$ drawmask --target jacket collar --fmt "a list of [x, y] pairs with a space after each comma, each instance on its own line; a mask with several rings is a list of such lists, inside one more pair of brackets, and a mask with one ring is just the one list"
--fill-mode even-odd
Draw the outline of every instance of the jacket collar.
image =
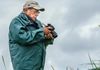
[[22, 21], [27, 24], [33, 24], [34, 22], [37, 23], [39, 21], [37, 19], [34, 21], [27, 15], [23, 12], [21, 12], [18, 17], [22, 20], [20, 21]]
[[28, 26], [26, 25], [31, 25], [36, 27], [37, 29], [38, 27], [38, 25], [39, 21], [37, 19], [34, 21], [27, 15], [23, 12], [21, 12], [18, 17], [21, 21], [23, 25]]

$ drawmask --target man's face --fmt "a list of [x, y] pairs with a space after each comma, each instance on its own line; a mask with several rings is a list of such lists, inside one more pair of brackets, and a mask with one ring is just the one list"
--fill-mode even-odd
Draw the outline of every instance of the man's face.
[[28, 17], [29, 15], [34, 21], [36, 19], [40, 12], [38, 10], [34, 9], [28, 9], [27, 12]]

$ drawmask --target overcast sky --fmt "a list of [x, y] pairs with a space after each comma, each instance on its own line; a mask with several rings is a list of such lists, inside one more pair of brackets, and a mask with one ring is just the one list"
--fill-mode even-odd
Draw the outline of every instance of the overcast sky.
[[[59, 36], [58, 37], [55, 41], [53, 45], [49, 46], [48, 45], [47, 52], [46, 61], [45, 70], [52, 70], [51, 65], [53, 65], [55, 69], [56, 70], [65, 70], [67, 66], [76, 69], [77, 67], [81, 69], [79, 70], [87, 70], [86, 68], [90, 66], [85, 64], [90, 62], [89, 61], [88, 53], [90, 53], [91, 58], [94, 60], [100, 60], [100, 27], [98, 26], [100, 23], [100, 0], [48, 0], [35, 0], [37, 1], [41, 4], [40, 5], [46, 9], [46, 11], [40, 14], [38, 18], [41, 22], [46, 23], [44, 24], [50, 23], [54, 25]], [[4, 57], [7, 69], [7, 70], [11, 70], [11, 65], [9, 53], [8, 40], [8, 31], [9, 25], [12, 19], [13, 18], [19, 14], [22, 10], [22, 7], [25, 2], [25, 0], [2, 0], [0, 3], [0, 52], [1, 56], [3, 55]], [[2, 66], [2, 58], [0, 58], [0, 63]]]

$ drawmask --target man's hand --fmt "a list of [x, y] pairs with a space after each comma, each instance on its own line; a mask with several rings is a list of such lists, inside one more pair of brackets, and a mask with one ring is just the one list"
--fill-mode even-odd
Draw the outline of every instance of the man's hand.
[[53, 39], [53, 37], [51, 33], [51, 29], [50, 31], [48, 27], [44, 27], [44, 32], [46, 40], [47, 39]]
[[51, 32], [48, 27], [44, 27], [44, 34], [47, 35]]
[[49, 35], [45, 35], [45, 38], [48, 39], [54, 39], [51, 33], [47, 34]]

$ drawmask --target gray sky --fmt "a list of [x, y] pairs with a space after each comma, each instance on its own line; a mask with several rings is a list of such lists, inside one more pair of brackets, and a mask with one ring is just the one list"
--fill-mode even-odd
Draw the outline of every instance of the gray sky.
[[[52, 70], [51, 67], [52, 64], [55, 68], [55, 70], [65, 70], [67, 66], [75, 68], [79, 67], [82, 70], [84, 70], [81, 68], [85, 68], [88, 66], [83, 63], [88, 63], [89, 61], [88, 54], [89, 52], [93, 60], [99, 60], [100, 58], [100, 54], [99, 56], [100, 50], [100, 46], [99, 48], [100, 42], [100, 29], [98, 26], [100, 23], [100, 0], [58, 0], [49, 0], [51, 1], [45, 0], [37, 0], [40, 4], [40, 5], [46, 9], [46, 11], [42, 13], [39, 14], [41, 15], [37, 18], [40, 20], [45, 23], [45, 24], [49, 22], [53, 24], [54, 25], [59, 36], [56, 40], [55, 39], [54, 45], [52, 45], [47, 48], [47, 52], [46, 61], [45, 70]], [[6, 1], [8, 0], [2, 0], [0, 3], [0, 17], [1, 15], [0, 20], [0, 54], [4, 56], [5, 58], [6, 65], [8, 69], [9, 70], [11, 70], [11, 64], [9, 55], [8, 40], [8, 30], [10, 22], [10, 21], [22, 11], [22, 7], [25, 1], [26, 0], [12, 0]], [[88, 69], [83, 69], [86, 70]], [[82, 64], [84, 65], [81, 65]]]

